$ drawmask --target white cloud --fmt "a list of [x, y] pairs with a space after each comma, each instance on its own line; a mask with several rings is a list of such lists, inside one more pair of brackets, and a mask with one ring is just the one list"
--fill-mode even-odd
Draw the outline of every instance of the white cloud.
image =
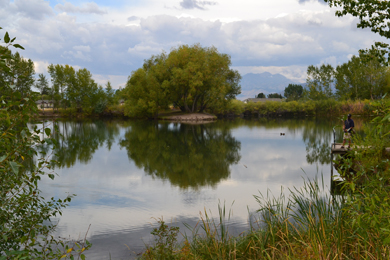
[[50, 16], [54, 15], [54, 13], [50, 7], [48, 2], [43, 0], [15, 0], [13, 4], [11, 4], [11, 8], [14, 7], [14, 11], [20, 14], [24, 17], [26, 18], [27, 17], [38, 20], [43, 20], [46, 16]]
[[114, 89], [123, 88], [125, 87], [127, 82], [128, 76], [116, 75], [105, 75], [95, 74], [93, 77], [97, 83], [104, 87], [109, 80], [111, 84]]
[[[26, 49], [23, 55], [34, 60], [57, 64], [76, 64], [81, 67], [89, 69], [94, 75], [115, 75], [127, 77], [131, 72], [142, 66], [143, 61], [154, 54], [160, 54], [163, 49], [167, 52], [181, 44], [194, 44], [199, 43], [203, 46], [216, 46], [219, 52], [230, 54], [233, 66], [244, 71], [259, 72], [266, 71], [273, 73], [278, 73], [295, 80], [304, 81], [307, 65], [330, 61], [337, 65], [348, 60], [348, 55], [357, 54], [358, 49], [367, 48], [379, 38], [369, 31], [356, 29], [356, 19], [349, 17], [338, 18], [325, 6], [312, 2], [303, 5], [307, 10], [295, 11], [295, 5], [302, 9], [297, 0], [280, 0], [281, 10], [269, 19], [252, 19], [252, 10], [256, 6], [262, 6], [273, 9], [276, 5], [269, 2], [260, 4], [256, 1], [248, 1], [247, 6], [238, 7], [236, 2], [228, 0], [221, 2], [206, 12], [196, 9], [186, 9], [186, 14], [179, 10], [168, 10], [148, 0], [138, 5], [120, 8], [105, 7], [104, 9], [96, 4], [75, 6], [66, 1], [54, 8], [63, 12], [55, 14], [46, 1], [40, 0], [30, 0], [43, 8], [39, 15], [22, 15], [21, 3], [28, 0], [17, 0], [13, 3], [0, 1], [0, 25], [21, 43]], [[95, 10], [104, 10], [108, 13], [103, 16], [87, 16]], [[235, 8], [238, 12], [225, 14], [226, 7]], [[235, 15], [238, 19], [228, 22], [222, 20]], [[177, 5], [178, 1], [166, 0], [169, 5]], [[148, 10], [151, 14], [160, 12], [160, 15], [148, 15]], [[246, 10], [248, 18], [241, 13]], [[146, 5], [150, 5], [150, 9], [145, 9]], [[89, 20], [84, 17], [96, 17]], [[220, 9], [217, 13], [214, 8]], [[70, 15], [69, 11], [76, 12]]]
[[49, 62], [45, 61], [34, 61], [35, 72], [39, 74], [46, 74], [47, 72], [47, 68], [50, 64]]
[[93, 14], [97, 14], [101, 15], [103, 14], [107, 14], [107, 11], [101, 8], [95, 3], [94, 2], [84, 3], [79, 7], [75, 6], [69, 2], [65, 2], [64, 4], [57, 4], [55, 7], [56, 10], [61, 12], [74, 13]]

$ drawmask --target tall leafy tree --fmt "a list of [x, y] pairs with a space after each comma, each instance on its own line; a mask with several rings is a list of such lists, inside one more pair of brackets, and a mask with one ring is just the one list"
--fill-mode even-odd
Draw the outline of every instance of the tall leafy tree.
[[171, 95], [175, 104], [185, 111], [190, 112], [202, 111], [208, 107], [213, 106], [222, 106], [228, 101], [232, 99], [237, 95], [241, 93], [241, 88], [239, 84], [241, 77], [238, 72], [230, 69], [231, 62], [229, 55], [219, 53], [215, 47], [202, 47], [198, 44], [191, 46], [183, 45], [171, 51], [168, 57], [167, 62], [168, 67], [171, 68], [171, 77], [169, 82]]
[[5, 71], [1, 72], [0, 71], [1, 81], [3, 85], [8, 84], [12, 88], [20, 92], [23, 97], [27, 96], [31, 92], [31, 88], [34, 84], [34, 76], [35, 72], [34, 68], [34, 64], [31, 59], [25, 59], [17, 52], [13, 54], [8, 49], [4, 48], [3, 51], [5, 56], [4, 63], [9, 70], [6, 74]]
[[164, 52], [160, 55], [152, 56], [151, 58], [145, 61], [143, 67], [133, 72], [129, 78], [125, 88], [123, 91], [122, 96], [126, 98], [125, 109], [125, 114], [132, 116], [149, 117], [156, 117], [159, 110], [168, 107], [170, 100], [168, 96], [169, 78], [170, 77], [166, 61], [167, 57]]
[[[42, 102], [43, 100], [43, 95], [46, 94], [46, 95], [49, 94], [50, 90], [49, 89], [49, 85], [48, 80], [47, 80], [45, 75], [41, 74], [39, 74], [35, 84], [35, 87], [40, 91], [41, 97]], [[44, 107], [43, 108], [44, 110]]]
[[305, 94], [308, 99], [315, 100], [321, 100], [330, 98], [333, 96], [332, 89], [332, 85], [334, 81], [334, 73], [335, 73], [334, 69], [330, 64], [326, 65], [324, 64], [319, 67], [314, 66], [310, 65], [307, 70], [307, 78], [306, 82], [307, 84], [307, 88]]
[[387, 67], [383, 66], [377, 57], [373, 56], [368, 59], [362, 52], [360, 56], [353, 56], [350, 61], [341, 65], [337, 66], [335, 75], [336, 85], [336, 95], [341, 99], [372, 99], [382, 97], [389, 89], [387, 85]]
[[107, 81], [105, 90], [107, 97], [107, 102], [110, 106], [111, 105], [114, 103], [115, 90], [113, 89], [110, 81]]
[[203, 111], [207, 108], [211, 108], [225, 105], [239, 94], [241, 88], [239, 84], [241, 77], [238, 72], [230, 69], [231, 62], [229, 55], [219, 53], [215, 47], [205, 48], [198, 44], [192, 46], [184, 45], [172, 50], [168, 55], [164, 53], [160, 55], [156, 55], [145, 61], [143, 67], [132, 73], [128, 81], [123, 95], [127, 100], [125, 110], [126, 115], [139, 115], [144, 116], [157, 115], [159, 108], [163, 108], [170, 104], [180, 107], [181, 111], [192, 112]]
[[285, 88], [284, 93], [284, 95], [287, 99], [287, 101], [298, 100], [302, 97], [303, 93], [303, 89], [302, 85], [298, 84], [290, 84]]

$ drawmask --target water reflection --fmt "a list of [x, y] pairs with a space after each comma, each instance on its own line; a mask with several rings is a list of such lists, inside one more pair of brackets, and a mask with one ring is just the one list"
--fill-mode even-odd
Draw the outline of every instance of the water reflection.
[[[40, 186], [47, 196], [63, 197], [66, 192], [77, 195], [66, 209], [60, 219], [57, 236], [76, 238], [92, 224], [88, 237], [94, 244], [93, 250], [87, 253], [94, 259], [107, 259], [110, 251], [113, 259], [126, 259], [131, 252], [140, 253], [144, 248], [145, 243], [152, 241], [150, 234], [152, 219], [162, 217], [168, 222], [174, 222], [176, 226], [186, 222], [193, 226], [199, 219], [199, 211], [205, 209], [214, 211], [214, 217], [219, 217], [215, 210], [219, 201], [225, 201], [228, 206], [234, 201], [233, 228], [240, 232], [248, 228], [248, 209], [253, 213], [260, 207], [252, 197], [260, 192], [266, 194], [269, 190], [274, 194], [279, 194], [281, 187], [287, 192], [289, 188], [300, 187], [303, 183], [301, 175], [313, 178], [319, 173], [323, 172], [326, 183], [330, 183], [330, 174], [326, 149], [332, 140], [332, 127], [337, 124], [328, 120], [300, 119], [263, 119], [249, 120], [238, 119], [230, 121], [222, 120], [206, 125], [187, 125], [149, 121], [57, 121], [58, 131], [54, 135], [60, 145], [55, 149], [57, 163], [55, 171], [58, 175], [53, 181], [47, 178], [42, 179]], [[50, 147], [45, 148], [50, 152]]]
[[55, 156], [53, 158], [57, 163], [57, 167], [70, 167], [74, 166], [76, 162], [80, 162], [86, 164], [90, 162], [93, 157], [93, 154], [101, 147], [105, 145], [110, 151], [116, 137], [119, 135], [119, 125], [114, 121], [104, 121], [98, 120], [96, 121], [68, 121], [52, 122], [58, 127], [58, 131], [53, 131], [53, 136], [58, 144], [54, 151]]
[[203, 186], [214, 186], [222, 180], [228, 178], [230, 174], [230, 166], [239, 162], [240, 158], [240, 142], [233, 137], [229, 128], [219, 128], [212, 124], [197, 125], [185, 124], [162, 123], [160, 124], [148, 122], [134, 122], [126, 132], [123, 139], [120, 142], [120, 146], [126, 149], [129, 159], [133, 161], [137, 166], [153, 177], [169, 180], [171, 184], [184, 189], [191, 187], [196, 189]]

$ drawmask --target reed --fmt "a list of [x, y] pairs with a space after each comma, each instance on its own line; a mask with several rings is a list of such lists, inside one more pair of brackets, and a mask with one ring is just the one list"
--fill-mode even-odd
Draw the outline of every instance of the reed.
[[354, 115], [368, 115], [372, 114], [374, 109], [369, 100], [359, 100], [353, 101], [351, 100], [339, 101], [332, 99], [326, 99], [328, 100], [310, 101], [295, 101], [285, 102], [286, 101], [279, 102], [271, 101], [252, 103], [253, 102], [247, 103], [237, 100], [232, 100], [224, 110], [210, 111], [217, 114], [234, 114], [239, 115], [243, 113], [246, 113], [271, 116], [283, 114], [288, 115], [332, 115], [332, 116], [350, 113]]
[[[389, 259], [390, 255], [389, 246], [381, 242], [378, 238], [377, 230], [365, 227], [364, 223], [356, 227], [356, 217], [351, 212], [345, 196], [331, 196], [324, 186], [322, 178], [319, 180], [305, 180], [302, 188], [295, 188], [288, 191], [289, 195], [282, 189], [280, 195], [276, 197], [269, 192], [253, 196], [259, 205], [259, 209], [249, 217], [255, 220], [251, 222], [249, 231], [235, 237], [229, 233], [228, 225], [232, 210], [227, 211], [224, 205], [219, 205], [219, 218], [214, 218], [205, 210], [195, 228], [187, 225], [191, 232], [191, 236], [184, 235], [184, 242], [177, 244], [170, 259]], [[143, 259], [151, 259], [144, 254]]]

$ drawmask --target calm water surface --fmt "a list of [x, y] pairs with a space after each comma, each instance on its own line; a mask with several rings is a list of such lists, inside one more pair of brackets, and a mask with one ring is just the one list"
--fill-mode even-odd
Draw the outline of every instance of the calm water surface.
[[[92, 259], [131, 259], [144, 250], [146, 244], [153, 243], [153, 238], [150, 234], [158, 218], [181, 227], [181, 231], [190, 233], [183, 223], [193, 226], [199, 221], [200, 214], [206, 210], [218, 218], [218, 203], [225, 204], [233, 213], [229, 229], [234, 235], [249, 229], [249, 212], [255, 212], [259, 207], [252, 195], [270, 191], [275, 195], [279, 195], [282, 185], [285, 189], [303, 186], [303, 178], [313, 178], [322, 173], [325, 184], [330, 187], [330, 144], [333, 140], [332, 129], [339, 121], [307, 119], [270, 119], [250, 120], [236, 119], [231, 121], [220, 120], [216, 122], [200, 125], [181, 124], [147, 121], [55, 121], [62, 136], [56, 135], [60, 145], [57, 149], [55, 158], [58, 162], [54, 171], [59, 175], [53, 181], [46, 177], [39, 186], [46, 196], [65, 197], [67, 193], [78, 194], [63, 212], [63, 216], [57, 219], [59, 223], [56, 235], [76, 239], [84, 237], [89, 225], [92, 224], [87, 237], [94, 247], [86, 254]], [[342, 130], [339, 126], [338, 141]], [[359, 120], [355, 120], [355, 124], [359, 127]], [[45, 125], [54, 124], [50, 120]]]

